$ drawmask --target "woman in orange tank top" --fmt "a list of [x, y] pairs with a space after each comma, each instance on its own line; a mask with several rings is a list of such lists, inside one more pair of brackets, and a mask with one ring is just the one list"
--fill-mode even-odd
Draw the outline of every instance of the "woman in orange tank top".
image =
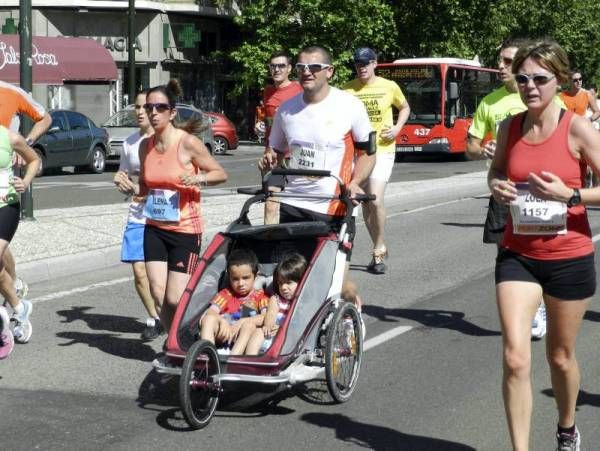
[[[198, 138], [184, 130], [176, 127], [173, 122], [177, 114], [176, 101], [181, 92], [178, 82], [172, 79], [168, 85], [149, 89], [144, 107], [155, 133], [140, 144], [140, 194], [146, 197], [144, 213], [147, 219], [144, 234], [144, 255], [151, 293], [165, 329], [169, 331], [177, 304], [198, 262], [201, 243], [202, 227], [200, 208], [201, 187], [221, 183], [227, 180], [227, 174]], [[154, 361], [155, 366], [163, 363], [163, 358]]]
[[528, 450], [533, 399], [530, 374], [531, 362], [530, 326], [542, 295], [546, 306], [548, 325], [546, 352], [558, 414], [557, 440], [559, 449], [579, 449], [581, 437], [575, 425], [575, 411], [580, 382], [580, 374], [575, 355], [575, 341], [585, 312], [596, 287], [594, 252], [585, 204], [600, 204], [600, 188], [583, 189], [586, 161], [596, 173], [600, 173], [600, 136], [586, 119], [560, 109], [552, 100], [559, 85], [569, 78], [568, 57], [559, 45], [551, 41], [540, 41], [520, 48], [513, 61], [513, 69], [521, 98], [527, 107], [527, 111], [503, 122], [498, 133], [497, 148], [488, 177], [489, 190], [498, 202], [510, 205], [511, 218], [506, 228], [501, 250], [496, 261], [496, 285], [497, 303], [503, 335], [503, 396], [513, 450]]

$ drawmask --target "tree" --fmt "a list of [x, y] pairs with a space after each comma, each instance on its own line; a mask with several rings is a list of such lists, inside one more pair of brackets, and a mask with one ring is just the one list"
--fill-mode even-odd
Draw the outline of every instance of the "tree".
[[274, 50], [283, 49], [295, 56], [306, 45], [321, 45], [330, 51], [336, 67], [333, 83], [341, 84], [351, 77], [351, 59], [354, 49], [360, 46], [369, 46], [380, 52], [387, 53], [394, 47], [397, 34], [393, 13], [388, 3], [382, 0], [257, 0], [242, 5], [242, 14], [234, 19], [247, 37], [246, 41], [231, 53], [230, 57], [242, 67], [237, 76], [236, 95], [246, 88], [262, 86], [267, 75], [266, 64], [269, 56]]

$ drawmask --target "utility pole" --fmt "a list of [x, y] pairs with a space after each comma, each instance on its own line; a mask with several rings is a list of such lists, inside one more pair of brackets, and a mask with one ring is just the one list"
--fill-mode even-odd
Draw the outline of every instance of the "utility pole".
[[[32, 91], [32, 35], [31, 31], [32, 11], [32, 7], [31, 0], [20, 0], [20, 15], [19, 24], [20, 46], [20, 85], [23, 90], [31, 94]], [[32, 185], [30, 185], [26, 191], [21, 196], [21, 218], [33, 220], [33, 204]], [[23, 136], [27, 136], [32, 127], [32, 123], [29, 117], [22, 115], [21, 120], [21, 132]]]
[[128, 23], [128, 66], [129, 70], [128, 91], [128, 100], [130, 104], [135, 103], [136, 85], [135, 58], [135, 42], [136, 38], [135, 29], [135, 0], [129, 0]]

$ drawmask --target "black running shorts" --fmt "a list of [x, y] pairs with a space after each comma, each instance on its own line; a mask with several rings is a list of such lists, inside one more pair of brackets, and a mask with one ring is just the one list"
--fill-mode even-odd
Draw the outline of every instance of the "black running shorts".
[[0, 208], [0, 239], [10, 242], [12, 239], [17, 229], [19, 223], [20, 217], [20, 203], [16, 203], [8, 204]]
[[502, 248], [499, 252], [496, 261], [495, 276], [496, 284], [507, 281], [523, 281], [537, 283], [542, 287], [544, 293], [561, 300], [583, 300], [593, 296], [596, 289], [596, 276], [594, 258], [594, 253], [581, 257], [559, 260], [541, 260], [531, 259]]
[[202, 234], [188, 234], [164, 230], [146, 224], [144, 232], [144, 258], [146, 262], [155, 261], [163, 261], [167, 262], [169, 271], [192, 274], [198, 264], [201, 245]]

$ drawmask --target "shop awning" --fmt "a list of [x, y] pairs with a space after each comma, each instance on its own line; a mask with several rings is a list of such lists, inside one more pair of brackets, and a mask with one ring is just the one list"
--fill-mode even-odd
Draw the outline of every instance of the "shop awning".
[[[54, 37], [32, 37], [32, 76], [34, 84], [44, 84], [61, 85], [67, 81], [105, 82], [117, 79], [117, 70], [116, 65], [109, 51], [100, 44], [92, 39], [82, 38]], [[0, 35], [0, 79], [8, 83], [19, 84], [20, 76], [19, 59], [19, 35]]]

